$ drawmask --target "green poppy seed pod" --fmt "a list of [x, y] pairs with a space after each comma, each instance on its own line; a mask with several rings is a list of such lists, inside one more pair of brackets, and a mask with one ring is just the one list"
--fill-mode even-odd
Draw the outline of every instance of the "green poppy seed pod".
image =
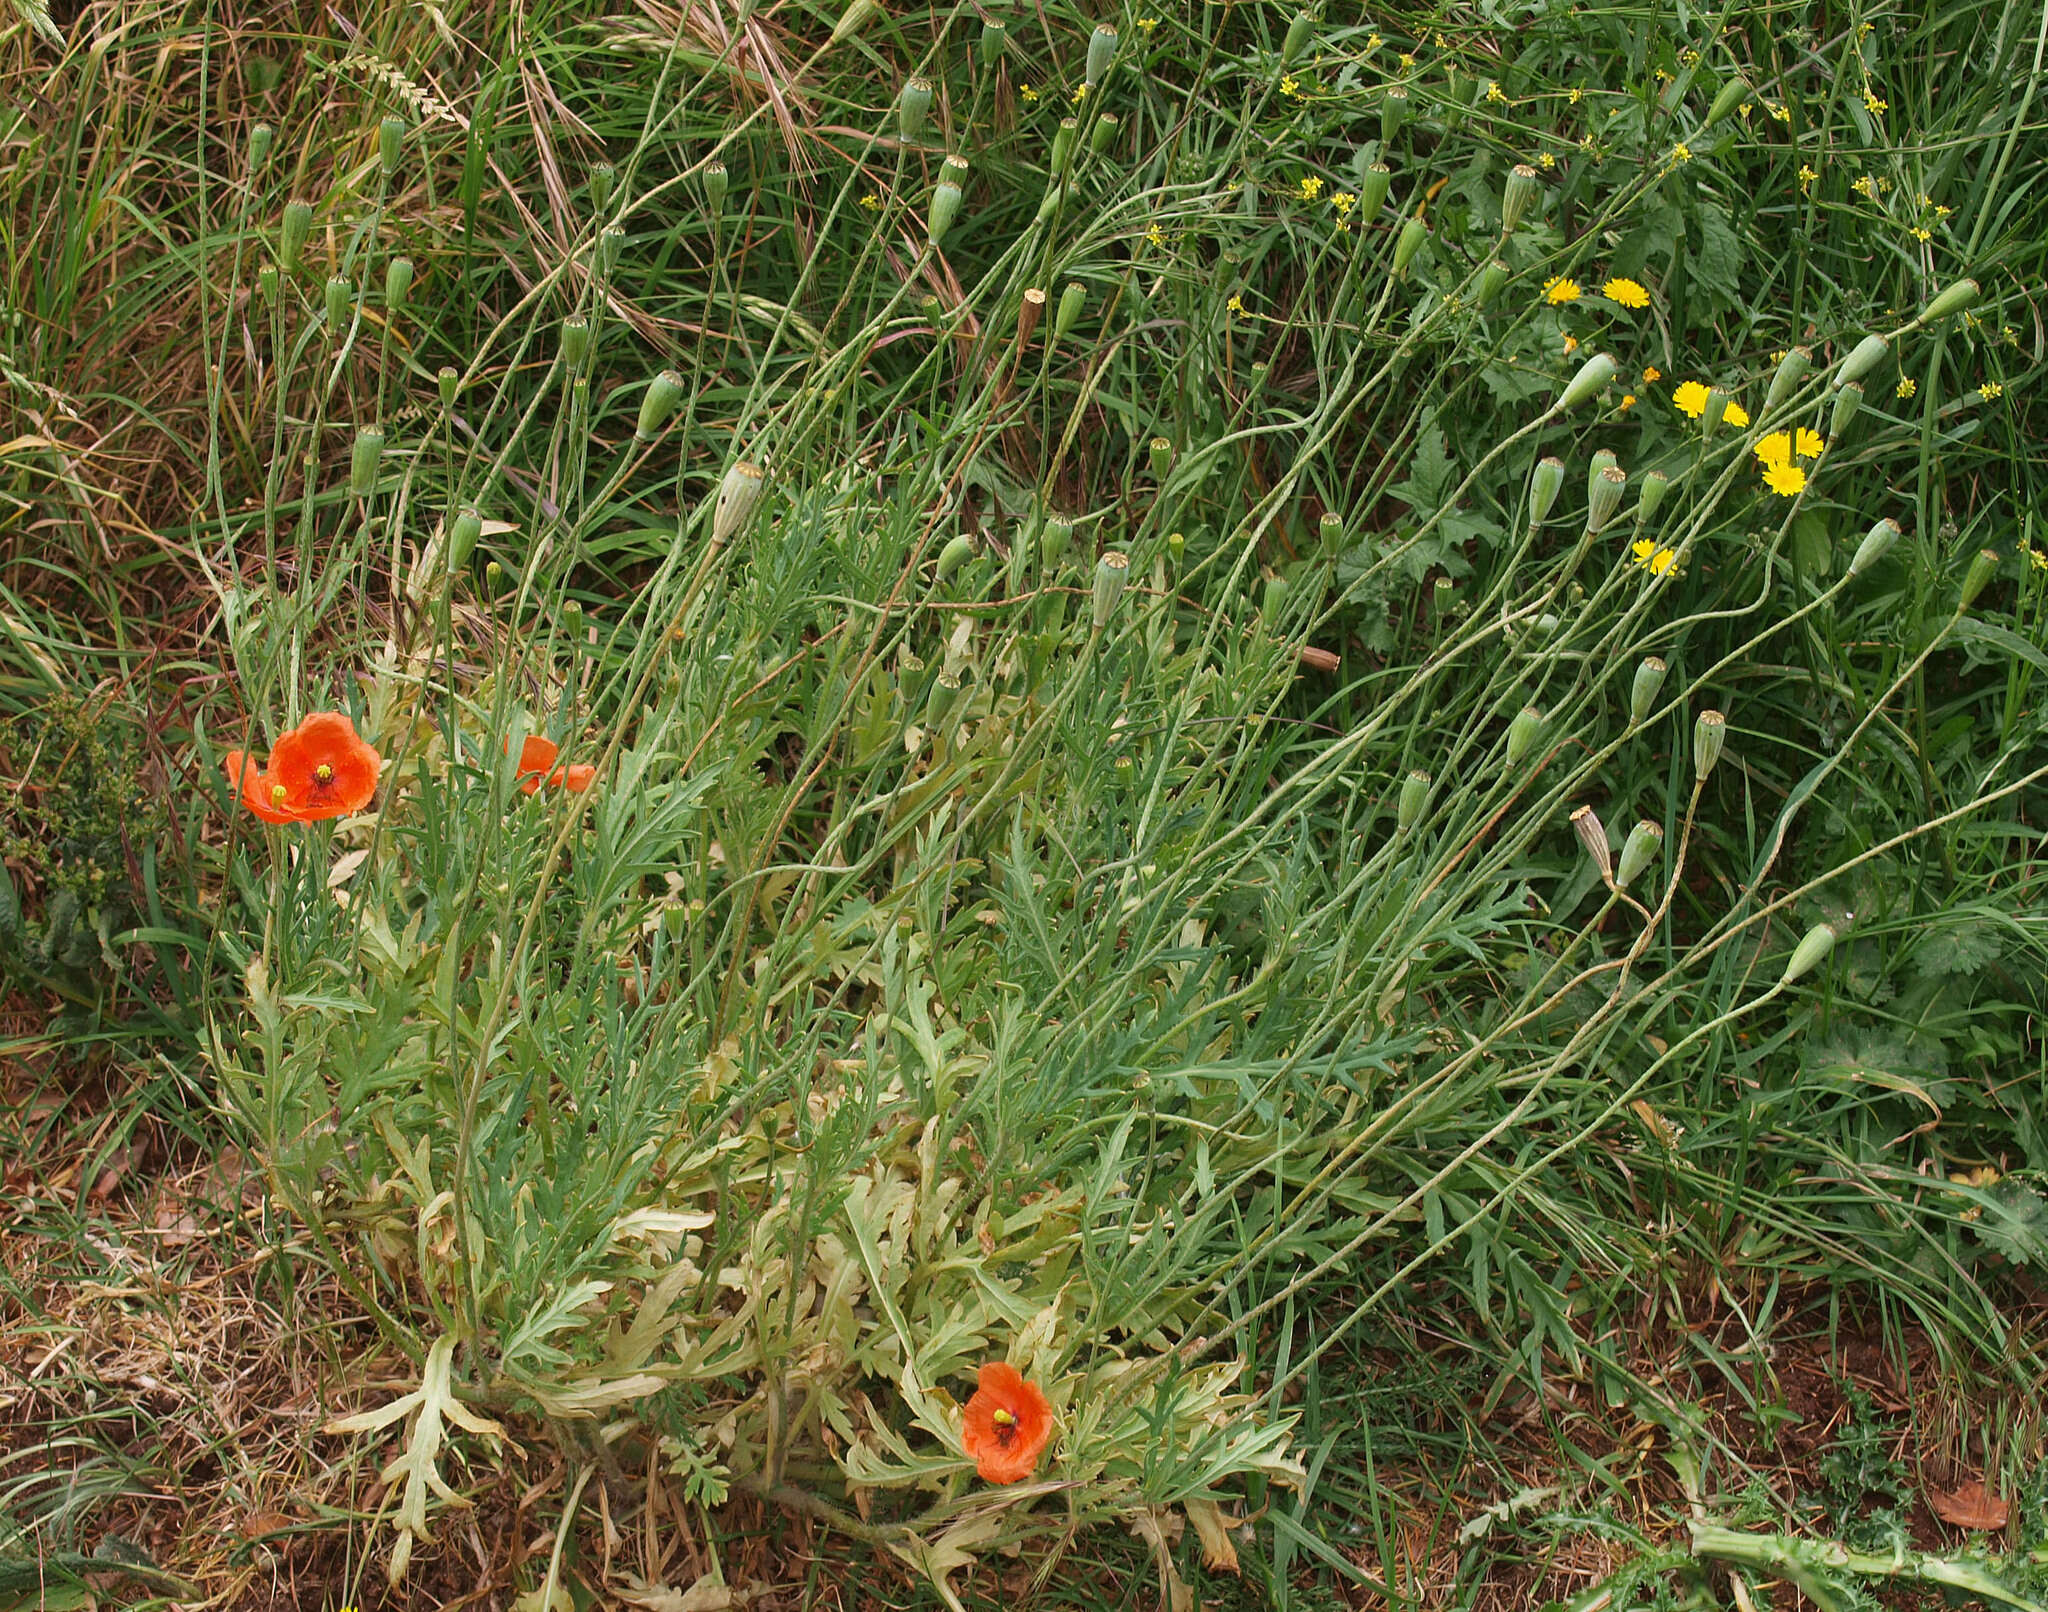
[[1402, 84], [1388, 87], [1382, 95], [1380, 105], [1380, 136], [1383, 147], [1391, 145], [1407, 122], [1410, 109], [1409, 91]]
[[1587, 520], [1587, 532], [1596, 534], [1605, 529], [1619, 510], [1628, 480], [1626, 473], [1617, 466], [1611, 465], [1601, 469], [1593, 479], [1590, 487]]
[[1070, 332], [1083, 309], [1086, 301], [1085, 287], [1079, 282], [1069, 282], [1063, 291], [1055, 313], [1053, 337], [1055, 343], [1063, 341]]
[[871, 19], [880, 13], [881, 8], [877, 0], [851, 0], [841, 14], [832, 31], [829, 43], [835, 46], [858, 33]]
[[1391, 181], [1391, 171], [1384, 162], [1376, 162], [1367, 168], [1360, 182], [1360, 211], [1362, 219], [1369, 221], [1377, 217], [1387, 198]]
[[451, 571], [458, 570], [466, 566], [481, 535], [482, 522], [479, 512], [472, 507], [465, 506], [457, 514], [448, 529], [448, 566]]
[[1592, 806], [1581, 805], [1572, 812], [1570, 820], [1573, 831], [1604, 881], [1612, 884], [1613, 868], [1611, 849], [1604, 827]]
[[1104, 80], [1113, 62], [1118, 42], [1118, 31], [1108, 23], [1099, 23], [1092, 32], [1087, 49], [1085, 68], [1085, 82], [1091, 90]]
[[1584, 362], [1561, 394], [1554, 408], [1555, 413], [1566, 411], [1592, 398], [1613, 380], [1617, 369], [1614, 359], [1609, 354], [1597, 353]]
[[1703, 439], [1711, 439], [1726, 420], [1728, 408], [1733, 401], [1733, 394], [1717, 384], [1709, 390], [1701, 421]]
[[1129, 554], [1119, 550], [1108, 550], [1098, 558], [1093, 580], [1091, 604], [1091, 621], [1097, 631], [1103, 630], [1107, 625], [1128, 582]]
[[978, 42], [979, 57], [984, 66], [993, 66], [1004, 56], [1007, 43], [1007, 24], [1001, 20], [990, 19], [985, 21]]
[[1889, 341], [1883, 335], [1869, 334], [1843, 359], [1831, 383], [1837, 388], [1861, 380], [1872, 372], [1889, 352]]
[[277, 267], [272, 264], [264, 264], [259, 269], [257, 275], [257, 292], [266, 305], [274, 305], [277, 299], [280, 283], [280, 277]]
[[1670, 485], [1668, 476], [1663, 471], [1653, 470], [1645, 473], [1638, 484], [1638, 504], [1636, 514], [1636, 523], [1639, 530], [1653, 521], [1666, 496]]
[[1335, 558], [1341, 553], [1345, 545], [1345, 525], [1341, 516], [1335, 512], [1326, 512], [1319, 518], [1318, 533], [1320, 551], [1327, 558]]
[[1898, 522], [1888, 517], [1874, 524], [1859, 545], [1848, 567], [1848, 575], [1854, 576], [1866, 571], [1878, 563], [1902, 535], [1902, 529]]
[[1454, 608], [1456, 601], [1454, 581], [1447, 575], [1440, 575], [1435, 578], [1432, 589], [1432, 609], [1435, 615], [1440, 618], [1448, 616]]
[[1148, 455], [1151, 472], [1155, 480], [1163, 481], [1171, 469], [1173, 458], [1173, 447], [1169, 439], [1155, 436], [1148, 442]]
[[266, 163], [274, 142], [274, 129], [267, 122], [258, 122], [250, 129], [247, 150], [247, 166], [252, 174], [261, 170]]
[[1263, 592], [1261, 607], [1262, 623], [1268, 631], [1273, 630], [1284, 612], [1288, 593], [1288, 585], [1285, 578], [1277, 575], [1267, 579]]
[[1062, 119], [1055, 132], [1049, 155], [1048, 170], [1051, 178], [1057, 180], [1064, 174], [1071, 160], [1079, 129], [1078, 119], [1071, 115]]
[[589, 193], [593, 211], [601, 216], [608, 211], [616, 180], [616, 169], [609, 161], [600, 161], [591, 168], [589, 180]]
[[1930, 301], [1917, 320], [1918, 324], [1928, 324], [1952, 314], [1963, 312], [1975, 306], [1981, 298], [1981, 289], [1975, 280], [1966, 278], [1948, 286]]
[[1529, 504], [1529, 528], [1533, 532], [1544, 522], [1559, 495], [1566, 473], [1566, 467], [1562, 459], [1555, 456], [1548, 456], [1538, 462], [1531, 476]]
[[1073, 542], [1073, 527], [1070, 522], [1056, 517], [1046, 520], [1041, 533], [1040, 546], [1043, 559], [1048, 569], [1057, 566], [1071, 550]]
[[328, 325], [338, 328], [349, 321], [353, 301], [353, 285], [346, 276], [334, 275], [327, 278], [324, 289], [324, 309]]
[[943, 586], [975, 556], [975, 543], [971, 536], [961, 533], [948, 541], [943, 547], [938, 557], [934, 585]]
[[1266, 360], [1258, 360], [1251, 364], [1248, 371], [1247, 400], [1258, 398], [1263, 393], [1269, 376], [1269, 366]]
[[1694, 765], [1696, 782], [1703, 784], [1713, 771], [1723, 752], [1726, 736], [1726, 718], [1722, 712], [1710, 709], [1702, 712], [1696, 720], [1693, 738]]
[[1749, 94], [1749, 87], [1739, 74], [1731, 77], [1723, 83], [1710, 104], [1702, 128], [1711, 128], [1735, 111]]
[[723, 219], [729, 184], [728, 170], [722, 161], [714, 160], [707, 164], [701, 173], [706, 209], [714, 221]]
[[1505, 263], [1498, 259], [1493, 259], [1480, 271], [1475, 290], [1475, 305], [1482, 309], [1490, 305], [1507, 283], [1509, 271]]
[[1640, 661], [1633, 678], [1630, 697], [1631, 724], [1639, 725], [1647, 719], [1655, 705], [1668, 671], [1667, 663], [1660, 657], [1650, 656]]
[[1543, 715], [1536, 707], [1530, 706], [1523, 708], [1510, 722], [1506, 738], [1505, 759], [1508, 766], [1514, 767], [1520, 764], [1532, 751], [1542, 735], [1545, 723]]
[[1619, 465], [1618, 455], [1610, 449], [1602, 448], [1595, 451], [1589, 463], [1588, 482], [1589, 498], [1594, 484], [1602, 470]]
[[1304, 10], [1297, 13], [1290, 22], [1283, 39], [1281, 54], [1281, 65], [1285, 67], [1293, 62], [1305, 47], [1314, 26], [1314, 18], [1311, 12]]
[[1525, 216], [1540, 187], [1540, 178], [1536, 168], [1528, 164], [1517, 164], [1511, 170], [1505, 185], [1502, 202], [1502, 237], [1512, 234]]
[[580, 315], [571, 315], [563, 320], [559, 334], [559, 352], [563, 367], [573, 371], [582, 364], [589, 349], [590, 329], [587, 317]]
[[966, 174], [966, 163], [957, 157], [948, 157], [942, 168], [942, 177], [933, 192], [928, 215], [928, 245], [934, 249], [939, 247], [957, 215], [964, 199], [960, 181]]
[[1795, 949], [1781, 977], [1780, 986], [1792, 984], [1818, 966], [1830, 953], [1837, 939], [1837, 933], [1831, 925], [1823, 923], [1814, 926], [1804, 935]]
[[458, 395], [460, 379], [460, 374], [454, 367], [443, 365], [437, 373], [437, 385], [440, 399], [444, 408], [452, 408]]
[[359, 429], [352, 448], [350, 470], [350, 495], [359, 498], [366, 498], [374, 491], [379, 467], [385, 446], [385, 434], [379, 427], [372, 426]]
[[625, 231], [620, 225], [609, 225], [600, 231], [596, 245], [596, 264], [599, 275], [609, 280], [615, 271], [620, 260], [625, 242]]
[[1614, 888], [1624, 889], [1649, 866], [1661, 848], [1665, 831], [1657, 824], [1646, 819], [1638, 822], [1632, 829], [1624, 845], [1614, 873]]
[[408, 256], [397, 256], [388, 261], [385, 272], [384, 303], [387, 309], [401, 309], [407, 301], [414, 277], [414, 264]]
[[1969, 610], [1977, 597], [1992, 578], [1999, 566], [1999, 555], [1987, 549], [1978, 552], [1971, 561], [1962, 583], [1958, 604], [1958, 612]]
[[1100, 114], [1090, 132], [1089, 148], [1091, 155], [1099, 157], [1108, 149], [1118, 129], [1119, 119], [1113, 114], [1105, 112]]
[[1405, 222], [1397, 239], [1393, 257], [1392, 272], [1397, 278], [1405, 275], [1406, 270], [1430, 233], [1428, 225], [1420, 217], [1411, 217]]
[[684, 385], [682, 377], [676, 371], [664, 370], [650, 382], [640, 404], [636, 424], [636, 439], [644, 443], [650, 442], [659, 436], [681, 400]]
[[1803, 347], [1794, 347], [1787, 350], [1779, 362], [1769, 386], [1764, 406], [1765, 416], [1771, 415], [1795, 393], [1809, 371], [1811, 363], [1811, 350]]
[[388, 179], [396, 173], [401, 157], [406, 128], [405, 122], [394, 114], [381, 120], [378, 131], [378, 144], [380, 168], [384, 177]]
[[962, 679], [951, 671], [941, 671], [933, 680], [926, 700], [926, 726], [933, 730], [943, 730], [949, 716], [957, 705], [963, 690]]
[[297, 200], [287, 203], [284, 210], [277, 258], [285, 272], [293, 272], [298, 266], [309, 237], [314, 213], [310, 204]]
[[1401, 785], [1396, 808], [1396, 828], [1398, 833], [1406, 834], [1419, 822], [1427, 805], [1432, 780], [1431, 773], [1419, 769], [1408, 772]]
[[712, 526], [712, 541], [715, 546], [722, 546], [746, 528], [764, 491], [766, 477], [761, 467], [751, 461], [737, 460], [727, 471], [722, 479], [714, 506]]
[[1860, 384], [1852, 382], [1841, 387], [1836, 394], [1831, 412], [1829, 438], [1838, 441], [1844, 437], [1859, 411], [1864, 395], [1864, 389]]
[[929, 80], [921, 77], [913, 77], [906, 81], [899, 95], [898, 111], [899, 133], [905, 142], [914, 142], [922, 139], [933, 98], [933, 87]]

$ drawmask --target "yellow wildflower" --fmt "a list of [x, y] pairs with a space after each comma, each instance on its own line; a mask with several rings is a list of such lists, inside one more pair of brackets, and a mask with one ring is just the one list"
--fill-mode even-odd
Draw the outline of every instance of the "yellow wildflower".
[[1881, 116], [1888, 111], [1888, 102], [1878, 97], [1873, 90], [1866, 89], [1863, 96], [1864, 103], [1868, 111], [1874, 116]]
[[2002, 395], [2004, 389], [2001, 383], [1990, 382], [1981, 385], [1976, 389], [1980, 397], [1987, 402], [1995, 399]]
[[1538, 158], [1538, 165], [1545, 170], [1553, 170], [1556, 165], [1555, 155], [1547, 151], [1540, 154]]
[[1243, 300], [1241, 293], [1233, 293], [1228, 300], [1227, 308], [1230, 313], [1237, 315], [1248, 315], [1248, 310]]
[[1324, 181], [1321, 177], [1312, 175], [1301, 178], [1298, 183], [1299, 198], [1305, 202], [1314, 202], [1318, 197], [1324, 185]]
[[1644, 369], [1642, 378], [1645, 385], [1653, 384], [1662, 378], [1662, 372], [1653, 366], [1649, 366]]
[[1282, 77], [1279, 87], [1282, 95], [1299, 98], [1299, 90], [1298, 81], [1291, 75]]
[[1753, 451], [1758, 460], [1766, 467], [1785, 465], [1790, 463], [1793, 453], [1793, 441], [1788, 433], [1781, 431], [1767, 434], [1755, 444]]
[[880, 211], [883, 205], [879, 195], [871, 192], [862, 196], [859, 200], [859, 205], [871, 211]]
[[1357, 202], [1356, 194], [1346, 191], [1339, 191], [1332, 194], [1330, 201], [1341, 217], [1348, 218], [1350, 212]]
[[1737, 403], [1729, 402], [1724, 411], [1724, 421], [1740, 429], [1748, 427], [1751, 422], [1751, 418], [1745, 409]]
[[1795, 451], [1800, 458], [1817, 459], [1825, 449], [1825, 440], [1815, 431], [1809, 428], [1801, 427], [1795, 433]]
[[1575, 280], [1561, 276], [1554, 276], [1543, 282], [1542, 293], [1546, 301], [1553, 307], [1579, 299], [1582, 293], [1581, 288]]
[[1371, 33], [1368, 38], [1365, 49], [1369, 51], [1376, 49], [1384, 43], [1382, 36], [1377, 33]]
[[1155, 16], [1145, 16], [1137, 19], [1136, 26], [1142, 33], [1150, 35], [1158, 25], [1159, 19]]
[[1562, 337], [1564, 355], [1568, 357], [1577, 350], [1580, 344], [1577, 338], [1568, 333]]
[[1039, 98], [1039, 91], [1028, 83], [1020, 86], [1020, 94], [1027, 103], [1036, 103]]
[[1900, 399], [1910, 399], [1915, 393], [1917, 389], [1917, 382], [1911, 377], [1902, 377], [1895, 387], [1895, 396]]
[[1616, 277], [1608, 280], [1602, 287], [1602, 295], [1609, 300], [1629, 309], [1645, 309], [1650, 304], [1650, 296], [1646, 288], [1632, 278]]
[[1802, 194], [1810, 195], [1812, 186], [1819, 176], [1816, 170], [1809, 165], [1802, 164], [1797, 174]]
[[1653, 576], [1661, 578], [1669, 574], [1675, 565], [1677, 558], [1675, 550], [1668, 548], [1659, 548], [1647, 564]]
[[1647, 566], [1657, 550], [1657, 545], [1650, 538], [1640, 538], [1633, 543], [1631, 552], [1636, 564]]
[[1673, 403], [1690, 418], [1697, 419], [1704, 414], [1709, 395], [1709, 387], [1695, 380], [1679, 384], [1673, 395]]
[[1692, 154], [1686, 142], [1681, 141], [1674, 144], [1669, 154], [1669, 161], [1675, 165], [1687, 163], [1692, 160]]
[[1575, 87], [1568, 92], [1568, 104], [1576, 106], [1582, 102], [1584, 92], [1581, 88]]
[[1681, 65], [1689, 68], [1697, 66], [1702, 59], [1700, 53], [1695, 49], [1688, 47], [1680, 52], [1679, 59]]
[[1806, 473], [1799, 467], [1787, 464], [1774, 464], [1767, 468], [1765, 475], [1766, 485], [1774, 492], [1788, 498], [1795, 497], [1804, 490], [1806, 483]]
[[1078, 105], [1085, 100], [1089, 92], [1089, 85], [1085, 81], [1077, 86], [1072, 93], [1071, 99], [1073, 104]]
[[1875, 201], [1877, 197], [1877, 191], [1875, 182], [1871, 176], [1866, 174], [1861, 176], [1852, 183], [1851, 189], [1871, 200]]
[[1617, 413], [1626, 411], [1634, 406], [1637, 400], [1635, 394], [1629, 393], [1623, 396], [1617, 406]]
[[1416, 58], [1411, 54], [1403, 53], [1398, 56], [1399, 67], [1404, 70], [1413, 69], [1416, 64]]
[[1163, 230], [1159, 224], [1155, 222], [1147, 228], [1146, 237], [1151, 246], [1162, 248], [1167, 244]]
[[1790, 119], [1789, 107], [1781, 103], [1770, 105], [1769, 110], [1773, 118], [1781, 122], [1789, 123]]
[[1908, 232], [1917, 242], [1926, 243], [1931, 241], [1931, 231], [1923, 226], [1913, 228]]
[[1490, 81], [1485, 94], [1486, 100], [1491, 103], [1505, 103], [1507, 98], [1497, 81]]

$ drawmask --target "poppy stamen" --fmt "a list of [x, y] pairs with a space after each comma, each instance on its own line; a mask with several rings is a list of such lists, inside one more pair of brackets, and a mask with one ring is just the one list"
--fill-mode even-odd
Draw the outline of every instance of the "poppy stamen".
[[323, 785], [331, 783], [334, 778], [334, 769], [330, 764], [322, 762], [313, 769], [316, 781]]
[[288, 792], [285, 786], [281, 784], [273, 784], [270, 792], [273, 809], [282, 809], [285, 804]]

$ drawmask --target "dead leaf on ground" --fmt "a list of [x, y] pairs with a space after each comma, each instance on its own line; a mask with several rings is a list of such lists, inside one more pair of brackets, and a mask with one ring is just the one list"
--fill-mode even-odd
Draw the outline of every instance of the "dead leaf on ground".
[[1969, 1531], [1996, 1531], [2005, 1528], [2009, 1515], [2008, 1501], [1989, 1493], [1981, 1480], [1973, 1480], [1959, 1486], [1953, 1493], [1930, 1488], [1927, 1495], [1933, 1510], [1944, 1521]]

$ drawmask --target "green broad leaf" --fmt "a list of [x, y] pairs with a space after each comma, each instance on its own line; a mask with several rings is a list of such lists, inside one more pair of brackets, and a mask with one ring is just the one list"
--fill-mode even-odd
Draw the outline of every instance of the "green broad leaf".
[[1810, 577], [1825, 578], [1831, 573], [1833, 561], [1832, 540], [1825, 517], [1809, 511], [1798, 516], [1793, 523], [1791, 538], [1796, 559], [1802, 571]]
[[1455, 481], [1456, 464], [1449, 452], [1445, 433], [1436, 425], [1433, 410], [1423, 410], [1416, 437], [1416, 447], [1407, 479], [1386, 489], [1389, 495], [1405, 504], [1418, 515], [1426, 518], [1439, 510]]
[[1977, 974], [2003, 955], [2003, 939], [1992, 925], [1980, 921], [1939, 926], [1912, 954], [1912, 969], [1922, 978]]
[[1741, 245], [1725, 210], [1715, 206], [1701, 208], [1697, 220], [1700, 238], [1688, 265], [1693, 282], [1731, 303], [1740, 299], [1739, 283], [1743, 257]]
[[1983, 1191], [1969, 1193], [1983, 1209], [1973, 1226], [1977, 1233], [1991, 1247], [2016, 1263], [2027, 1263], [2048, 1269], [2048, 1200], [2029, 1187], [2008, 1177]]

